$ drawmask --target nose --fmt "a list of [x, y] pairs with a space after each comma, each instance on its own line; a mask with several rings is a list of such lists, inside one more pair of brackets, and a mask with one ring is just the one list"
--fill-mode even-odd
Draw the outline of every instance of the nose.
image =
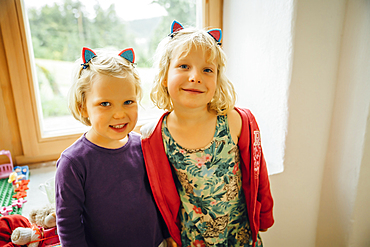
[[121, 119], [125, 117], [126, 115], [126, 113], [124, 109], [123, 108], [119, 108], [117, 109], [116, 109], [113, 115], [113, 118], [116, 119]]
[[195, 69], [192, 71], [191, 72], [189, 79], [190, 82], [201, 83], [201, 77], [200, 73], [196, 70]]

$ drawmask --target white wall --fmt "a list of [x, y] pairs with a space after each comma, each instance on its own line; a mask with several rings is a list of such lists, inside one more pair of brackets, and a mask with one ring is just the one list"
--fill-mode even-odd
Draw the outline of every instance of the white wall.
[[[365, 145], [366, 122], [369, 116], [370, 94], [370, 61], [369, 57], [370, 45], [370, 9], [368, 0], [349, 1], [343, 0], [265, 0], [229, 0], [224, 2], [224, 49], [228, 57], [228, 73], [230, 78], [237, 86], [239, 98], [238, 104], [252, 109], [261, 128], [263, 143], [273, 137], [273, 141], [264, 146], [265, 153], [274, 152], [266, 162], [279, 163], [283, 160], [284, 172], [270, 177], [272, 191], [275, 202], [275, 224], [267, 233], [261, 233], [265, 246], [353, 246], [349, 243], [364, 243], [366, 239], [364, 234], [370, 227], [369, 222], [363, 219], [365, 213], [370, 218], [368, 210], [364, 210], [363, 203], [369, 204], [369, 198], [363, 190], [367, 184], [364, 179], [369, 176], [369, 169], [364, 169], [366, 163], [369, 159], [365, 154], [370, 152], [369, 145]], [[279, 134], [286, 132], [286, 136]]]
[[349, 241], [349, 246], [370, 246], [370, 240], [369, 236], [370, 228], [370, 216], [369, 209], [370, 195], [369, 191], [370, 185], [370, 181], [369, 177], [370, 173], [370, 119], [370, 108], [369, 108], [364, 146], [363, 154], [363, 158], [361, 163], [358, 187], [357, 188], [357, 192], [353, 214], [351, 218], [353, 225], [349, 232], [350, 236]]
[[[363, 179], [366, 175], [366, 165], [362, 163], [365, 155], [370, 152], [369, 147], [364, 145], [366, 136], [370, 134], [365, 130], [369, 120], [370, 92], [370, 1], [357, 1], [348, 1], [346, 10], [339, 64], [337, 84], [330, 139], [328, 149], [322, 190], [320, 212], [317, 233], [317, 246], [346, 246], [351, 238], [351, 234], [356, 234], [356, 231], [352, 231], [353, 227], [358, 225], [354, 218], [358, 220], [370, 217], [370, 202], [367, 196], [367, 215], [358, 215], [354, 210], [360, 173], [361, 171]], [[365, 229], [370, 230], [370, 220]], [[361, 239], [355, 238], [354, 240], [360, 243]], [[357, 201], [362, 201], [361, 194]], [[370, 243], [370, 237], [367, 237], [367, 242]], [[355, 246], [370, 246], [368, 245], [351, 245]]]

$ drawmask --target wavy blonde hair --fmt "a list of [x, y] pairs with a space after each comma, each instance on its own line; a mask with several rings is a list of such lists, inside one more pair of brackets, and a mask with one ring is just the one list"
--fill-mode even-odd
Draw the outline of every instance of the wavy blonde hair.
[[132, 75], [138, 102], [142, 99], [142, 89], [140, 83], [140, 78], [136, 70], [130, 62], [118, 55], [119, 51], [108, 49], [98, 49], [93, 51], [98, 55], [91, 59], [86, 69], [83, 69], [82, 63], [82, 58], [80, 58], [75, 62], [73, 70], [73, 83], [68, 94], [68, 106], [74, 118], [86, 125], [91, 127], [91, 123], [89, 119], [83, 116], [83, 111], [86, 106], [86, 93], [90, 91], [95, 78], [97, 74], [102, 74], [112, 76], [118, 78], [125, 78]]
[[208, 104], [208, 111], [214, 110], [219, 115], [225, 115], [234, 107], [236, 99], [236, 95], [234, 87], [227, 77], [225, 72], [226, 68], [226, 55], [219, 45], [217, 45], [217, 41], [205, 30], [193, 28], [186, 28], [179, 31], [172, 37], [167, 37], [162, 40], [158, 46], [155, 55], [154, 67], [157, 69], [154, 81], [154, 85], [151, 91], [150, 97], [153, 102], [158, 108], [173, 111], [173, 105], [167, 88], [164, 84], [168, 73], [168, 69], [170, 65], [174, 50], [179, 51], [181, 57], [186, 55], [194, 48], [201, 48], [207, 57], [207, 62], [216, 60], [217, 64], [217, 85], [215, 93], [212, 99]]

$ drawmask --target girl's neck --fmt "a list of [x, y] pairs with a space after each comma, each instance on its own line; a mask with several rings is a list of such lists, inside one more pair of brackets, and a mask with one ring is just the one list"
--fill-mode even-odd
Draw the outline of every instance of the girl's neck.
[[174, 110], [169, 114], [168, 118], [172, 119], [169, 121], [174, 122], [176, 122], [176, 125], [181, 125], [185, 126], [198, 125], [206, 122], [218, 115], [215, 112], [211, 111], [211, 112], [206, 109], [200, 109], [202, 110], [196, 109], [187, 109], [185, 110]]
[[217, 121], [217, 115], [213, 112], [205, 111], [201, 111], [192, 109], [191, 111], [177, 111], [175, 110], [170, 113], [167, 118], [167, 126], [171, 135], [177, 143], [181, 146], [186, 148], [193, 149], [202, 148], [208, 145], [211, 141], [214, 135], [215, 130]]

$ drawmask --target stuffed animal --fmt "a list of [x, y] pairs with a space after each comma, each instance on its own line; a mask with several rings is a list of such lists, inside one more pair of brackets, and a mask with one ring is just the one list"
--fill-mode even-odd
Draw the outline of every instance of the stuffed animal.
[[[55, 208], [54, 204], [49, 204], [39, 209], [33, 209], [29, 216], [29, 220], [32, 224], [28, 227], [18, 227], [12, 232], [11, 239], [14, 244], [21, 245], [26, 245], [29, 247], [33, 247], [44, 246], [47, 244], [55, 243], [59, 243], [59, 238], [57, 234], [56, 225]], [[41, 240], [43, 241], [36, 241]]]
[[48, 204], [42, 208], [38, 209], [34, 209], [30, 212], [29, 219], [31, 223], [35, 224], [44, 228], [45, 229], [51, 228], [56, 226], [56, 221], [55, 204]]
[[43, 233], [42, 228], [35, 225], [31, 225], [30, 227], [19, 227], [17, 228], [12, 232], [11, 239], [14, 244], [21, 245], [26, 245], [29, 247], [38, 247], [40, 242], [33, 242], [40, 239], [42, 239], [43, 235], [42, 236]]

